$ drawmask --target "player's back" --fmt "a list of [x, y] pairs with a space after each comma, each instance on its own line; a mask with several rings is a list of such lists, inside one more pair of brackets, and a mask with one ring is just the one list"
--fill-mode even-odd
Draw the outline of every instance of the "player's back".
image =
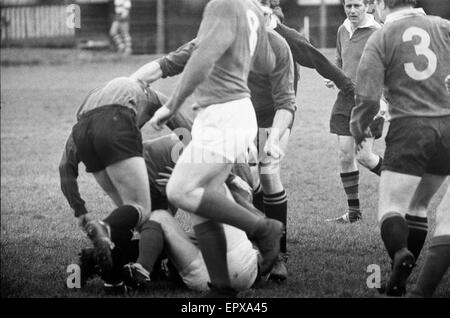
[[[228, 48], [216, 62], [211, 72], [205, 81], [199, 85], [196, 91], [196, 101], [201, 106], [207, 106], [212, 104], [221, 103], [248, 97], [250, 93], [247, 84], [247, 79], [249, 72], [252, 67], [259, 71], [263, 72], [273, 67], [273, 57], [264, 27], [264, 19], [262, 11], [257, 3], [253, 0], [213, 0], [206, 6], [202, 23], [198, 34], [199, 50], [203, 46], [215, 44], [205, 42], [210, 40], [221, 41], [221, 33], [232, 30], [234, 39]], [[222, 30], [229, 27], [231, 30]]]
[[416, 13], [402, 18], [387, 20], [385, 26], [378, 33], [377, 45], [384, 54], [386, 96], [391, 106], [392, 118], [415, 116], [436, 117], [450, 115], [450, 99], [445, 89], [444, 80], [450, 72], [450, 21], [434, 16], [428, 16], [424, 14]]

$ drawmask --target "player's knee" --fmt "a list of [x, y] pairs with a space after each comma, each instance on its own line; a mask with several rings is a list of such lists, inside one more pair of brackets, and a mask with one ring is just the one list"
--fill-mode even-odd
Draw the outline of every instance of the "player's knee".
[[339, 161], [344, 165], [352, 165], [354, 162], [355, 158], [355, 154], [352, 150], [348, 149], [340, 149], [339, 154]]
[[186, 195], [185, 187], [181, 185], [177, 184], [177, 182], [172, 182], [170, 180], [166, 187], [166, 192], [169, 203], [170, 202], [174, 205], [178, 207], [178, 206], [182, 206]]

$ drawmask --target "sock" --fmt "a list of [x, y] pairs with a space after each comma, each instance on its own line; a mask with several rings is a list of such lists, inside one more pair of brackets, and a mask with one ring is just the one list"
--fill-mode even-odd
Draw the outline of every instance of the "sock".
[[[287, 222], [287, 196], [284, 189], [278, 193], [272, 194], [264, 194], [264, 210], [267, 217], [280, 221], [286, 228]], [[280, 253], [286, 253], [286, 230], [281, 238], [280, 245]]]
[[208, 221], [194, 226], [194, 230], [209, 274], [212, 285], [218, 288], [230, 287], [230, 283], [227, 259], [227, 244], [223, 225], [212, 221]]
[[263, 194], [263, 193], [261, 185], [260, 183], [255, 191], [254, 190], [253, 197], [253, 204], [256, 208], [264, 213]]
[[111, 227], [118, 228], [126, 230], [130, 230], [134, 228], [137, 224], [139, 220], [140, 215], [138, 210], [134, 206], [128, 205], [123, 205], [112, 211], [103, 221], [107, 223]]
[[441, 236], [437, 236], [432, 238], [428, 249], [428, 253], [426, 257], [425, 262], [420, 273], [416, 284], [412, 293], [413, 296], [428, 297], [432, 297], [433, 294], [439, 283], [450, 265], [450, 235], [443, 235]]
[[217, 191], [206, 189], [201, 199], [200, 205], [195, 212], [199, 216], [210, 219], [219, 223], [225, 223], [236, 227], [251, 235], [254, 231], [258, 222], [261, 218], [228, 198], [223, 194]]
[[392, 261], [396, 252], [402, 248], [406, 248], [409, 232], [408, 225], [405, 219], [398, 213], [394, 212], [390, 212], [382, 219], [381, 224], [381, 236], [384, 243], [387, 251]]
[[164, 247], [164, 237], [162, 228], [160, 223], [150, 220], [149, 220], [143, 224], [140, 234], [139, 249], [139, 256], [136, 262], [140, 264], [151, 274], [155, 263], [162, 252]]
[[425, 217], [411, 216], [413, 215], [405, 214], [405, 219], [408, 225], [409, 230], [409, 234], [407, 242], [407, 247], [413, 254], [416, 260], [417, 261], [424, 244], [428, 231], [427, 218]]
[[340, 175], [345, 192], [347, 196], [347, 200], [349, 209], [349, 212], [355, 212], [360, 213], [360, 205], [358, 196], [359, 176], [359, 170], [351, 172], [345, 173], [341, 173]]
[[384, 159], [380, 156], [379, 155], [379, 160], [377, 165], [374, 168], [370, 169], [370, 171], [378, 175], [379, 177], [381, 173], [381, 168], [383, 160]]

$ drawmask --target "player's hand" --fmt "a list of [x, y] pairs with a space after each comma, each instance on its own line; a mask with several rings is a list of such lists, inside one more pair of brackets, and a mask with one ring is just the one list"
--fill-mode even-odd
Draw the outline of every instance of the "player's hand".
[[363, 136], [358, 137], [355, 137], [356, 145], [356, 152], [359, 152], [363, 147], [363, 143], [367, 141], [365, 140], [368, 138], [374, 138], [370, 126], [365, 129]]
[[276, 129], [271, 129], [263, 150], [267, 156], [269, 156], [275, 159], [280, 159], [283, 155], [284, 157], [284, 153], [280, 146], [280, 135], [278, 130]]
[[335, 89], [336, 87], [335, 83], [332, 81], [328, 79], [324, 79], [325, 85], [328, 88]]
[[164, 187], [167, 186], [168, 183], [171, 175], [173, 171], [173, 168], [168, 166], [166, 166], [166, 168], [168, 172], [158, 172], [158, 176], [161, 177], [155, 180], [157, 184]]
[[87, 223], [93, 220], [93, 219], [90, 215], [86, 214], [83, 214], [77, 218], [78, 220], [78, 225], [85, 233], [85, 228]]
[[236, 175], [233, 175], [233, 178], [228, 185], [231, 191], [234, 191], [241, 194], [248, 202], [252, 202], [253, 198], [253, 190], [247, 182], [245, 181], [240, 177]]
[[166, 122], [170, 119], [173, 114], [171, 110], [165, 105], [164, 105], [158, 109], [150, 120], [149, 122], [152, 127], [156, 130], [161, 130]]

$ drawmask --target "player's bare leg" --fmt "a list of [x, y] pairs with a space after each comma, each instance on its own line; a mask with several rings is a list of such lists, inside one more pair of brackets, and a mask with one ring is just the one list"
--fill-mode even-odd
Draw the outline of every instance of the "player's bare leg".
[[447, 183], [447, 189], [441, 202], [437, 210], [436, 219], [436, 227], [433, 238], [431, 239], [426, 256], [425, 261], [418, 278], [417, 282], [409, 296], [412, 297], [432, 297], [433, 294], [442, 278], [450, 266], [450, 188]]
[[[287, 197], [286, 192], [282, 183], [280, 173], [281, 159], [275, 159], [264, 154], [260, 154], [261, 158], [259, 165], [259, 175], [263, 193], [263, 206], [265, 215], [270, 218], [280, 221], [285, 226], [286, 230], [281, 239], [280, 244], [280, 255], [271, 272], [269, 278], [276, 280], [282, 281], [287, 278], [287, 269], [286, 265], [287, 259], [287, 245], [286, 241], [287, 223]], [[287, 129], [283, 136], [280, 138], [279, 145], [282, 152], [285, 153], [287, 148], [290, 133], [290, 129]], [[261, 138], [259, 138], [263, 145], [267, 142]]]
[[428, 174], [425, 174], [419, 184], [405, 216], [409, 229], [408, 244], [408, 248], [413, 254], [416, 260], [417, 261], [424, 244], [428, 231], [427, 218], [429, 205], [432, 199], [442, 185], [446, 178], [445, 176], [441, 176]]
[[[96, 249], [97, 256], [103, 270], [107, 273], [112, 270], [112, 264], [111, 249], [116, 245], [126, 244], [132, 237], [132, 229], [142, 224], [148, 219], [151, 207], [150, 202], [150, 193], [146, 167], [143, 157], [133, 157], [114, 163], [106, 168], [106, 173], [112, 185], [116, 190], [120, 199], [123, 204], [114, 210], [102, 221], [92, 221], [87, 224], [86, 230]], [[99, 178], [105, 182], [106, 178]], [[106, 182], [102, 184], [105, 186]]]
[[[206, 150], [195, 147], [191, 143], [185, 150], [177, 163], [167, 186], [167, 194], [170, 202], [176, 206], [197, 215], [217, 222], [231, 225], [241, 229], [256, 241], [264, 259], [261, 270], [264, 274], [268, 272], [276, 259], [279, 251], [279, 240], [282, 230], [282, 225], [278, 222], [256, 215], [227, 198], [223, 192], [222, 186], [233, 166], [222, 156]], [[211, 227], [204, 229], [196, 226], [195, 230], [199, 241], [211, 279], [213, 285], [226, 288], [230, 286], [229, 277], [226, 266], [226, 242], [223, 234], [215, 228]], [[194, 163], [190, 158], [203, 158], [204, 154], [210, 159], [205, 163]], [[216, 256], [208, 257], [204, 253]], [[214, 272], [209, 271], [214, 267]], [[204, 244], [200, 243], [202, 239]], [[211, 234], [213, 231], [216, 235]]]
[[123, 205], [123, 202], [117, 190], [106, 172], [106, 170], [101, 170], [101, 171], [93, 173], [94, 176], [97, 182], [105, 192], [113, 201], [117, 207]]
[[392, 271], [389, 281], [386, 287], [386, 294], [389, 296], [400, 296], [404, 294], [407, 280], [415, 263], [414, 255], [407, 248], [409, 232], [408, 224], [405, 219], [405, 215], [409, 208], [415, 193], [421, 181], [421, 177], [403, 174], [386, 170], [382, 172], [380, 182], [379, 207], [379, 212], [378, 219], [380, 223], [381, 236], [387, 251], [393, 262]]

